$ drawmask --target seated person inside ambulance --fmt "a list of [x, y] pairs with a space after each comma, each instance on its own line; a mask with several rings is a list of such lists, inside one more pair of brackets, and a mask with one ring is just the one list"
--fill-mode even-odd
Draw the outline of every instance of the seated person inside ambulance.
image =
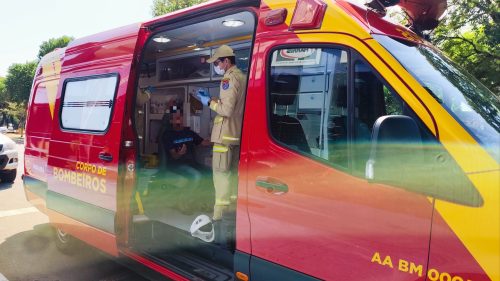
[[[203, 200], [203, 192], [199, 189], [212, 189], [211, 184], [203, 180], [203, 175], [209, 174], [202, 166], [195, 162], [195, 146], [211, 146], [210, 140], [205, 140], [196, 133], [188, 128], [184, 127], [184, 122], [182, 108], [177, 105], [172, 105], [170, 112], [170, 123], [171, 127], [163, 132], [162, 138], [163, 144], [167, 159], [166, 164], [167, 171], [172, 173], [169, 177], [173, 186], [184, 189], [176, 195], [176, 204], [182, 213], [191, 213], [195, 210], [201, 207], [207, 206], [209, 200]], [[211, 196], [207, 194], [205, 197]]]
[[197, 164], [195, 158], [195, 146], [201, 145], [203, 146], [207, 146], [211, 145], [211, 142], [202, 138], [196, 133], [188, 128], [184, 127], [182, 107], [173, 104], [170, 111], [170, 120], [171, 128], [165, 131], [162, 136], [164, 148], [167, 153], [167, 168], [172, 172], [185, 175], [194, 181], [201, 181], [201, 175], [200, 170], [202, 169], [201, 165]]

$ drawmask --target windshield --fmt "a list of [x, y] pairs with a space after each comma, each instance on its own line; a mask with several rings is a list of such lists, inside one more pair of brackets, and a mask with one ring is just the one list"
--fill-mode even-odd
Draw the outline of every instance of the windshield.
[[483, 145], [496, 160], [500, 162], [500, 116], [499, 112], [500, 104], [498, 93], [494, 94], [469, 74], [461, 70], [451, 61], [435, 50], [429, 47], [401, 41], [382, 35], [374, 35], [373, 37], [389, 51], [423, 86], [452, 116], [466, 128], [477, 141]]

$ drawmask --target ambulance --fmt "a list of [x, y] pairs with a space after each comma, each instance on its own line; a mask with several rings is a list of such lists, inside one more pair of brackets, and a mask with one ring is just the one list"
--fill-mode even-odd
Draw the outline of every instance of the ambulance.
[[[342, 0], [215, 0], [146, 21], [74, 40], [65, 48], [55, 50], [41, 59], [33, 82], [27, 117], [23, 182], [27, 199], [47, 215], [55, 230], [57, 248], [68, 254], [76, 254], [81, 240], [154, 279], [191, 280], [390, 280], [471, 281], [500, 280], [500, 105], [498, 93], [494, 94], [444, 56], [422, 36], [424, 31], [435, 27], [446, 8], [446, 1], [378, 0], [363, 6]], [[212, 173], [213, 147], [188, 139], [192, 166], [182, 166], [170, 157], [165, 144], [175, 122], [203, 139], [209, 139], [215, 122], [225, 121], [196, 97], [200, 89], [216, 100], [226, 83], [207, 61], [222, 44], [234, 50], [236, 65], [246, 77], [245, 106], [238, 149], [237, 194], [219, 232], [212, 219], [215, 194]], [[385, 20], [386, 7], [398, 4], [410, 17], [407, 27]]]

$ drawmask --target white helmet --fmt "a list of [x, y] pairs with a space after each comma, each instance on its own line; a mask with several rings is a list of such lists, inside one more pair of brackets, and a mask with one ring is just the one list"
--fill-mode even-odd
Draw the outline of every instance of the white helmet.
[[[207, 215], [198, 215], [200, 216], [196, 217], [192, 224], [190, 228], [190, 232], [193, 237], [196, 237], [206, 242], [213, 242], [215, 237], [214, 233], [214, 229], [212, 223], [210, 219]], [[205, 226], [210, 227], [211, 231], [200, 230]]]

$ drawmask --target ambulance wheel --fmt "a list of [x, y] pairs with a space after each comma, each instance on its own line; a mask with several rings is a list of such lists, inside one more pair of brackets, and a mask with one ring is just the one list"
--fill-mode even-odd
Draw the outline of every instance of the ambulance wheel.
[[9, 183], [13, 183], [16, 177], [17, 173], [17, 169], [12, 170], [4, 171], [4, 172], [0, 174], [0, 180], [3, 182]]
[[58, 228], [55, 228], [55, 243], [58, 250], [62, 253], [67, 255], [71, 255], [77, 252], [78, 249], [80, 244], [78, 243], [79, 241], [69, 234], [62, 230]]

